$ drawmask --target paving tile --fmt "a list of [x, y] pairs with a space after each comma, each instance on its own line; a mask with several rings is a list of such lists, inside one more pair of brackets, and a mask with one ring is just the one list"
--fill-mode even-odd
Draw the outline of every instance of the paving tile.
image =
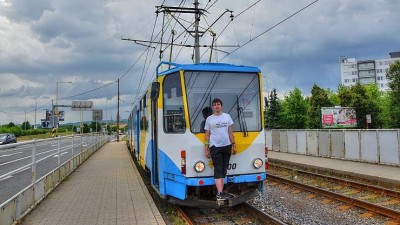
[[125, 142], [110, 142], [101, 148], [96, 152], [74, 172], [70, 176], [66, 181], [62, 183], [29, 214], [23, 220], [20, 224], [27, 225], [44, 225], [83, 224], [87, 225], [96, 224], [103, 224], [107, 225], [114, 224], [122, 225], [139, 224], [165, 224], [146, 187], [130, 157], [125, 146]]

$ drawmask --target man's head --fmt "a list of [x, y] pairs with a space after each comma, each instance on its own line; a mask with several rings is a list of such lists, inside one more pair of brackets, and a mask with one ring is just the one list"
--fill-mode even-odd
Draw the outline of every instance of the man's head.
[[223, 105], [222, 101], [218, 98], [214, 98], [216, 99], [213, 99], [212, 104], [213, 105], [217, 103], [220, 103], [221, 107]]

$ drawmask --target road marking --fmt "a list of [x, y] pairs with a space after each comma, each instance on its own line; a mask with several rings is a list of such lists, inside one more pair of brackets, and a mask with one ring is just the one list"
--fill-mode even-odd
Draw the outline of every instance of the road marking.
[[0, 180], [1, 181], [14, 177], [10, 175], [1, 179]]
[[0, 158], [3, 157], [7, 157], [13, 155], [23, 153], [21, 152], [18, 152], [14, 153], [6, 155], [1, 155]]
[[[62, 152], [60, 156], [64, 155], [64, 154], [68, 154], [68, 152], [63, 152], [63, 153]], [[54, 157], [58, 157], [58, 153], [57, 155], [54, 155]]]

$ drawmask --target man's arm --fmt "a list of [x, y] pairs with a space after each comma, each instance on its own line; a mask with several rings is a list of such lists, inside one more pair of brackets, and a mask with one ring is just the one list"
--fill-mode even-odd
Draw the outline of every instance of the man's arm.
[[209, 130], [205, 130], [205, 136], [206, 136], [204, 144], [205, 144], [205, 156], [208, 158], [210, 158], [210, 153], [209, 144], [210, 136], [210, 132]]
[[236, 150], [236, 145], [233, 133], [233, 129], [231, 124], [228, 128], [228, 132], [230, 141], [232, 145], [232, 154], [235, 155], [237, 151]]

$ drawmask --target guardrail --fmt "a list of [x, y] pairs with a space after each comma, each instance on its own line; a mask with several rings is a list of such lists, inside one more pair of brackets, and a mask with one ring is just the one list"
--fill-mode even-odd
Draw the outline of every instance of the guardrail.
[[273, 130], [266, 130], [266, 141], [268, 149], [274, 151], [308, 155], [364, 162], [387, 165], [400, 166], [400, 129], [376, 129], [362, 130], [358, 129], [340, 130], [285, 130], [275, 129]]
[[[0, 176], [0, 180], [9, 176], [11, 176], [29, 168], [32, 168], [31, 184], [4, 202], [0, 206], [0, 224], [3, 225], [16, 224], [26, 215], [73, 171], [87, 159], [92, 154], [103, 145], [109, 141], [109, 136], [97, 134], [97, 135], [84, 136], [76, 135], [44, 139], [18, 143], [0, 147], [0, 149], [15, 147], [22, 145], [32, 145], [32, 162]], [[57, 154], [58, 167], [38, 179], [36, 178], [37, 174], [36, 169], [37, 164]], [[52, 141], [57, 140], [57, 151], [39, 160], [36, 160], [37, 153], [37, 144], [43, 142]], [[60, 158], [63, 152], [69, 149], [61, 149], [61, 139], [70, 139], [72, 144], [71, 146], [72, 150], [71, 158], [63, 163], [60, 162]], [[75, 155], [74, 150], [75, 147], [80, 147], [80, 153]], [[76, 143], [76, 138], [80, 139], [77, 145]]]

